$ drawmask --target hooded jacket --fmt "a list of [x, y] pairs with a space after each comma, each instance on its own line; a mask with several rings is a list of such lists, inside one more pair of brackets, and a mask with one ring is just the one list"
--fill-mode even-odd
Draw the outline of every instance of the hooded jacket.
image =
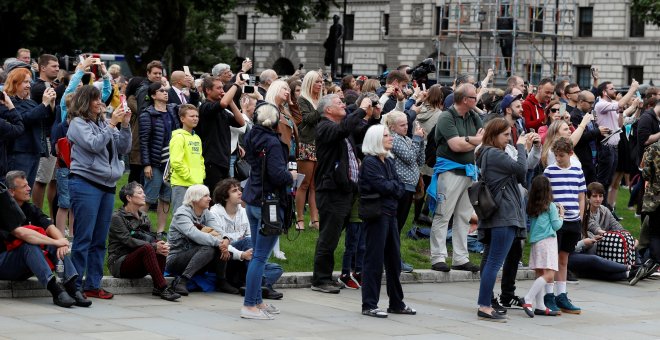
[[178, 129], [173, 131], [169, 146], [170, 150], [170, 167], [172, 171], [170, 181], [171, 185], [188, 187], [197, 184], [202, 184], [205, 177], [205, 170], [204, 159], [202, 155], [202, 142], [200, 138], [194, 131], [191, 133], [183, 129]]
[[220, 204], [216, 204], [209, 209], [223, 223], [219, 224], [223, 227], [222, 233], [224, 236], [229, 238], [232, 243], [243, 238], [250, 237], [251, 235], [250, 226], [245, 208], [240, 205], [238, 206], [237, 211], [233, 219], [228, 215], [225, 208]]

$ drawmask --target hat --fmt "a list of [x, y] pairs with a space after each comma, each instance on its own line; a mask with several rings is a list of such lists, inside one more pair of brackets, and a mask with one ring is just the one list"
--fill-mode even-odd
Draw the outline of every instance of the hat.
[[31, 70], [31, 69], [30, 65], [24, 62], [20, 61], [16, 60], [18, 61], [13, 61], [6, 64], [6, 68], [5, 70], [7, 73], [8, 74], [13, 70], [19, 68], [25, 68], [29, 70]]
[[505, 95], [501, 103], [500, 108], [502, 112], [504, 112], [506, 108], [510, 107], [510, 106], [514, 101], [522, 99], [522, 94], [520, 94], [516, 96], [510, 95], [512, 94], [509, 94]]

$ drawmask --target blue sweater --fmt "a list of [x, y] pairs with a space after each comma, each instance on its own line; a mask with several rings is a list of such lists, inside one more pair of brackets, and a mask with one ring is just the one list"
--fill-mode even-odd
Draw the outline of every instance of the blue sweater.
[[557, 208], [554, 203], [550, 203], [549, 208], [538, 216], [531, 218], [531, 223], [529, 239], [530, 243], [535, 243], [549, 237], [556, 237], [556, 231], [560, 229], [563, 223], [559, 216]]

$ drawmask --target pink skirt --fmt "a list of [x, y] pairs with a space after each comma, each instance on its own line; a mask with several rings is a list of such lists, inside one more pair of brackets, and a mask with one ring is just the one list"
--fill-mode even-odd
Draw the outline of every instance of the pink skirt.
[[550, 269], [558, 271], [558, 246], [556, 237], [549, 237], [533, 244], [532, 245], [530, 253], [529, 266], [532, 269]]

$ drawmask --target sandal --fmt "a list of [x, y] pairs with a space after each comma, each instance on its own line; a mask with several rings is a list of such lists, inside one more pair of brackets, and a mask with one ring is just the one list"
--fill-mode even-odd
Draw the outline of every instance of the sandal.
[[404, 306], [404, 308], [402, 309], [396, 309], [388, 308], [387, 311], [388, 313], [397, 314], [416, 315], [416, 310], [408, 306]]
[[362, 310], [362, 314], [365, 315], [378, 318], [387, 318], [388, 316], [388, 314], [384, 311], [380, 309], [376, 308], [374, 309], [368, 309]]
[[[296, 223], [296, 230], [303, 231], [305, 230], [304, 221], [305, 220], [297, 220]], [[302, 221], [302, 225], [301, 223]]]
[[310, 225], [308, 226], [313, 229], [319, 230], [319, 222], [317, 221], [311, 221]]

